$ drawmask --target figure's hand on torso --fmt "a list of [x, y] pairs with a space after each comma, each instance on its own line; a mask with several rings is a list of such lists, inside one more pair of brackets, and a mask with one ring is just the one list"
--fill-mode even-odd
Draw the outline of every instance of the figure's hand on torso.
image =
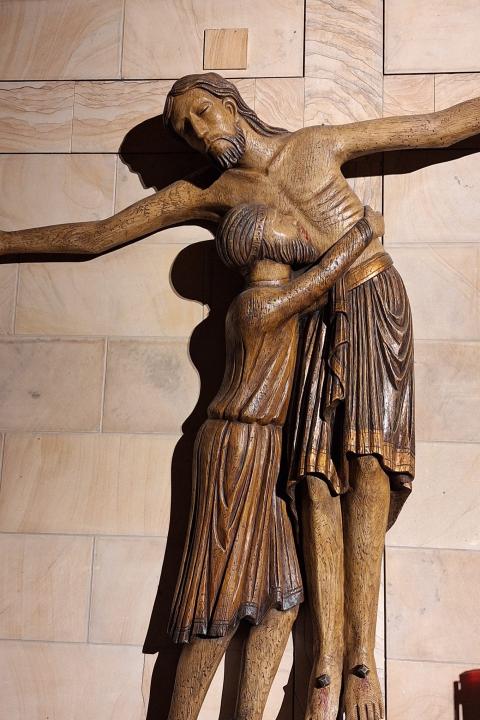
[[385, 231], [385, 227], [383, 215], [381, 213], [374, 210], [371, 207], [367, 206], [365, 208], [365, 217], [372, 231], [372, 238], [378, 238], [383, 236]]

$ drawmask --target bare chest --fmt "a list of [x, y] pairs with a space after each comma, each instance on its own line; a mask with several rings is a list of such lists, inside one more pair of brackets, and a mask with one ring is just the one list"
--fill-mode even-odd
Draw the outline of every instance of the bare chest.
[[302, 160], [294, 158], [288, 158], [272, 167], [265, 173], [241, 170], [230, 171], [225, 178], [225, 193], [226, 203], [230, 208], [243, 203], [265, 204], [293, 217], [304, 227], [313, 244], [324, 249], [329, 246], [350, 229], [363, 214], [362, 203], [352, 190], [342, 174], [339, 166], [332, 163], [323, 164], [313, 157], [304, 156]]

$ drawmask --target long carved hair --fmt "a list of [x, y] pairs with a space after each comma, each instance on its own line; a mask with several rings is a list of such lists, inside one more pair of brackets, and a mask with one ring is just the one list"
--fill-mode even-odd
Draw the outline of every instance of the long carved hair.
[[171, 128], [171, 119], [174, 97], [195, 88], [203, 90], [220, 99], [230, 98], [235, 102], [239, 113], [251, 127], [261, 135], [268, 136], [287, 133], [285, 129], [274, 127], [261, 120], [257, 115], [244, 101], [235, 85], [218, 74], [211, 72], [210, 73], [185, 75], [174, 83], [166, 98], [163, 116], [165, 127]]

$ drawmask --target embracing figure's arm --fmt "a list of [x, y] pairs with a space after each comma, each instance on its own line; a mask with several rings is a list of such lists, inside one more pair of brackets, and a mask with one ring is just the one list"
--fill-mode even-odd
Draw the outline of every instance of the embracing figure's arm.
[[297, 278], [291, 281], [279, 291], [270, 294], [268, 319], [269, 325], [279, 325], [296, 315], [311, 311], [320, 306], [324, 301], [328, 291], [362, 253], [374, 237], [380, 237], [384, 231], [383, 216], [370, 208], [366, 208], [366, 215], [326, 252], [318, 263]]
[[356, 157], [376, 152], [404, 149], [425, 148], [444, 148], [480, 132], [480, 98], [474, 98], [443, 110], [427, 114], [381, 118], [331, 127], [336, 136], [337, 153], [340, 157], [342, 163]]
[[185, 179], [172, 184], [154, 194], [139, 201], [109, 218], [102, 220], [63, 224], [8, 232], [0, 231], [0, 255], [31, 253], [43, 253], [98, 254], [172, 225], [186, 221], [205, 220], [217, 223], [220, 217], [218, 211], [221, 205], [215, 182], [205, 190], [196, 185], [193, 176], [191, 180]]

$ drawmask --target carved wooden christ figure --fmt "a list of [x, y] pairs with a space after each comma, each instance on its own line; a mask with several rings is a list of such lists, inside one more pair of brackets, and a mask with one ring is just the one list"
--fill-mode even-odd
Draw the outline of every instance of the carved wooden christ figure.
[[[291, 443], [290, 488], [301, 479], [298, 489], [302, 495], [302, 552], [305, 558], [308, 597], [314, 621], [314, 664], [309, 693], [307, 718], [336, 718], [343, 672], [345, 708], [348, 720], [379, 717], [382, 703], [373, 654], [381, 558], [389, 512], [392, 523], [413, 478], [412, 352], [410, 316], [403, 286], [377, 238], [354, 263], [349, 275], [332, 290], [327, 308], [307, 316], [302, 328], [288, 430]], [[361, 202], [346, 182], [340, 167], [348, 160], [371, 153], [404, 148], [443, 147], [480, 132], [480, 99], [474, 99], [434, 114], [387, 118], [336, 126], [313, 126], [291, 133], [265, 124], [244, 102], [233, 84], [213, 73], [183, 78], [173, 85], [165, 106], [165, 122], [191, 146], [210, 157], [218, 170], [192, 175], [102, 221], [69, 224], [0, 234], [1, 253], [48, 252], [99, 253], [177, 223], [206, 220], [218, 226], [228, 211], [242, 204], [262, 204], [292, 218], [301, 230], [303, 241], [319, 257], [355, 226], [365, 213]], [[257, 647], [258, 657], [265, 659], [266, 648]]]

